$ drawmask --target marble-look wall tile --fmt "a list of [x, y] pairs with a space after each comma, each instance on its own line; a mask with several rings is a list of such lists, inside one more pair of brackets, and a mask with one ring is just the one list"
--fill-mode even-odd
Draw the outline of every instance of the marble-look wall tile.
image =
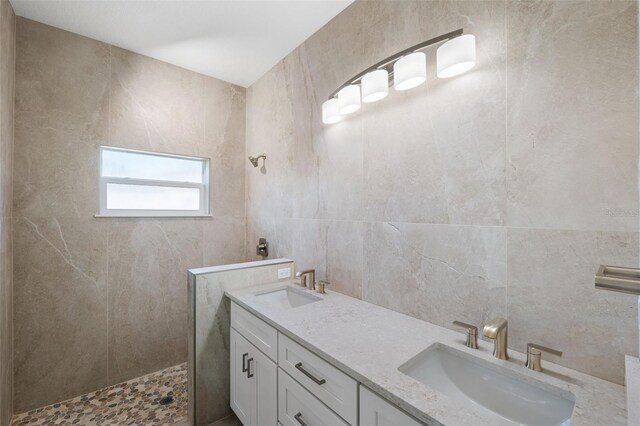
[[0, 0], [0, 425], [8, 425], [11, 419], [13, 411], [13, 282], [12, 265], [13, 261], [12, 230], [12, 201], [13, 179], [12, 171], [13, 163], [13, 137], [16, 33], [15, 35], [15, 16], [11, 4], [6, 0]]
[[291, 137], [292, 132], [291, 105], [286, 94], [282, 64], [277, 64], [275, 68], [252, 86], [247, 92], [247, 101], [246, 110], [248, 125], [246, 131], [246, 155], [256, 156], [265, 153], [269, 156], [264, 165], [255, 168], [247, 161], [245, 165], [246, 180], [247, 216], [257, 217], [264, 214], [277, 218], [292, 218], [294, 204], [307, 201], [292, 198], [294, 179], [289, 169], [291, 163], [294, 159], [292, 151], [294, 142]]
[[0, 424], [4, 425], [8, 425], [13, 413], [13, 323], [13, 295], [12, 262], [11, 218], [0, 218]]
[[638, 233], [590, 231], [564, 231], [529, 229], [508, 229], [508, 256], [509, 266], [508, 305], [507, 309], [510, 329], [510, 346], [521, 352], [526, 351], [526, 344], [532, 342], [542, 344], [563, 351], [563, 356], [552, 361], [619, 383], [624, 383], [624, 354], [636, 355], [638, 347], [638, 314], [636, 301], [627, 295], [594, 289], [593, 275], [601, 263], [638, 267]]
[[638, 189], [637, 185], [638, 143], [638, 3], [631, 1], [573, 2], [559, 1], [520, 2], [508, 0], [507, 28], [509, 41], [508, 60], [508, 183], [508, 222], [510, 226], [564, 229], [638, 231]]
[[15, 51], [16, 45], [15, 22], [15, 15], [10, 3], [6, 0], [2, 0], [0, 4], [0, 163], [3, 167], [0, 167], [0, 217], [11, 217], [12, 209], [13, 172], [12, 167], [13, 145], [14, 99], [15, 81]]
[[109, 303], [109, 384], [114, 384], [138, 375], [145, 374], [184, 362], [187, 355], [187, 309], [186, 270], [202, 266], [202, 227], [200, 221], [124, 219], [111, 224], [109, 228], [109, 245], [108, 250], [109, 264], [108, 281]]
[[15, 146], [14, 190], [13, 205], [15, 215], [33, 217], [89, 217], [96, 213], [97, 197], [95, 186], [97, 178], [98, 145], [107, 142], [107, 113], [109, 101], [109, 65], [110, 47], [106, 44], [25, 19], [20, 17], [17, 24]]
[[325, 278], [330, 279], [331, 284], [327, 291], [335, 291], [362, 299], [362, 289], [364, 261], [364, 246], [365, 226], [364, 222], [348, 221], [331, 221], [327, 224], [326, 243], [327, 250], [326, 257], [326, 271]]
[[[528, 260], [525, 250], [507, 260], [507, 232], [513, 228], [628, 232], [631, 239], [638, 230], [638, 5], [631, 1], [361, 1], [352, 4], [259, 79], [247, 92], [247, 152], [270, 154], [265, 171], [247, 167], [247, 254], [252, 257], [257, 237], [268, 237], [272, 252], [291, 256], [301, 268], [312, 265], [340, 291], [448, 327], [455, 318], [481, 325], [492, 317], [506, 315], [520, 327], [534, 323], [533, 311], [507, 309], [511, 275], [506, 272], [512, 262]], [[477, 63], [474, 70], [452, 79], [436, 78], [435, 48], [427, 50], [427, 84], [402, 93], [391, 90], [387, 98], [372, 105], [364, 104], [358, 112], [333, 125], [321, 125], [321, 103], [348, 78], [385, 57], [430, 38], [460, 28], [477, 37]], [[567, 364], [615, 381], [622, 376], [622, 364], [615, 362], [605, 370], [582, 358], [564, 358]], [[609, 341], [629, 332], [629, 322], [624, 320], [624, 331], [600, 338], [602, 345], [610, 344], [609, 354], [618, 358], [631, 348]], [[608, 261], [625, 266], [638, 248], [630, 245]], [[600, 312], [607, 308], [608, 295], [591, 300], [591, 309]], [[574, 310], [574, 322], [588, 321], [589, 310]], [[583, 263], [579, 273], [593, 277], [594, 265]], [[571, 339], [567, 352], [583, 350], [583, 343]]]
[[245, 89], [208, 77], [205, 82], [204, 93], [204, 138], [205, 156], [211, 158], [210, 170], [211, 202], [211, 212], [215, 216], [245, 217], [245, 166], [248, 162], [245, 155]]
[[445, 327], [451, 327], [451, 321], [458, 320], [480, 325], [496, 317], [506, 315], [506, 230], [501, 227], [480, 227], [395, 223], [374, 223], [366, 237], [366, 285], [363, 295], [366, 300]]
[[[22, 411], [74, 396], [187, 360], [187, 268], [245, 261], [245, 89], [20, 17], [17, 32], [15, 188], [13, 200], [17, 225], [12, 237], [21, 243], [13, 265], [21, 292], [15, 296], [16, 322], [16, 383], [16, 407]], [[207, 157], [211, 159], [211, 218], [151, 219], [121, 219], [93, 218], [98, 206], [97, 194], [99, 145], [105, 145]], [[67, 243], [80, 236], [83, 231], [87, 247], [98, 246], [104, 274], [99, 276], [100, 294], [85, 294], [92, 289], [76, 275], [87, 268], [80, 264], [82, 257], [56, 239], [63, 235]], [[63, 267], [32, 261], [48, 246], [47, 260], [57, 254], [70, 263]], [[52, 350], [26, 350], [35, 345], [34, 339], [42, 339]], [[48, 297], [44, 310], [31, 292], [41, 298]], [[77, 223], [78, 234], [64, 229]], [[44, 237], [33, 237], [36, 224]], [[69, 289], [51, 297], [56, 288]], [[94, 313], [90, 318], [84, 318], [86, 308]], [[54, 234], [58, 223], [64, 233]], [[45, 236], [51, 244], [42, 243]]]
[[14, 255], [14, 325], [15, 363], [14, 374], [15, 396], [14, 410], [19, 412], [60, 401], [105, 386], [107, 382], [107, 224], [98, 219], [60, 218], [38, 218], [20, 217], [14, 219], [13, 227]]
[[381, 23], [373, 28], [379, 34], [402, 34], [395, 51], [457, 28], [463, 28], [477, 37], [479, 62], [472, 72], [449, 80], [436, 78], [434, 54], [429, 54], [427, 83], [407, 92], [391, 92], [386, 100], [363, 110], [364, 124], [363, 137], [366, 142], [364, 160], [367, 220], [488, 225], [503, 225], [506, 212], [505, 153], [505, 65], [504, 2], [413, 2], [403, 3], [383, 2], [375, 3]]
[[245, 242], [246, 222], [246, 218], [224, 217], [215, 217], [210, 220], [207, 219], [202, 221], [202, 235], [203, 265], [212, 266], [235, 263], [246, 258], [245, 251]]
[[111, 87], [109, 123], [110, 137], [109, 141], [111, 145], [144, 150], [205, 156], [204, 150], [203, 93], [206, 77], [136, 53], [113, 47], [112, 54], [110, 82]]

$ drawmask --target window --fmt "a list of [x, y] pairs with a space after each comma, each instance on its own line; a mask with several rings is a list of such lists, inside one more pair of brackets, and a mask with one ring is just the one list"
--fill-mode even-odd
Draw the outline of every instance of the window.
[[123, 216], [144, 217], [167, 216], [201, 216], [209, 214], [209, 159], [139, 151], [103, 146], [100, 149], [100, 195], [99, 216]]

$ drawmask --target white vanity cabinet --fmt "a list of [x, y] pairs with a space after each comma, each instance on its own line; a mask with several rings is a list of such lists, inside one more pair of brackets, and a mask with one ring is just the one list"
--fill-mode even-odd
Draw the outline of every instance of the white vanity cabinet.
[[231, 370], [230, 397], [231, 406], [234, 411], [244, 426], [254, 426], [275, 425], [277, 421], [277, 365], [234, 329], [232, 327], [230, 335], [230, 366]]
[[423, 425], [388, 402], [361, 385], [360, 388], [360, 426], [420, 426]]
[[244, 426], [417, 426], [421, 424], [388, 402], [368, 390], [351, 377], [283, 334], [267, 323], [235, 303], [231, 305], [231, 407]]

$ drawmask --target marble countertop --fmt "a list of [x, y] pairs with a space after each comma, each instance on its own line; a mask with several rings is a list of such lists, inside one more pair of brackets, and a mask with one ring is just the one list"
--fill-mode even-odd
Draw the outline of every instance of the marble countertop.
[[625, 372], [627, 396], [628, 415], [629, 421], [629, 426], [640, 426], [640, 359], [626, 355], [625, 362]]
[[[529, 371], [524, 367], [525, 355], [511, 350], [509, 361], [496, 360], [492, 355], [493, 343], [480, 341], [478, 350], [465, 348], [463, 334], [335, 292], [324, 294], [313, 293], [324, 300], [290, 309], [282, 309], [255, 295], [255, 293], [283, 286], [283, 282], [259, 286], [227, 291], [226, 296], [273, 326], [286, 335], [334, 365], [361, 383], [428, 425], [460, 425], [464, 424], [483, 425], [497, 425], [496, 417], [477, 407], [462, 405], [399, 371], [398, 367], [436, 342], [441, 343], [517, 372], [523, 378], [552, 385], [575, 395], [576, 402], [571, 422], [572, 426], [603, 424], [610, 425], [627, 425], [625, 388], [621, 386], [543, 360], [544, 372]], [[291, 282], [294, 288], [301, 288]]]

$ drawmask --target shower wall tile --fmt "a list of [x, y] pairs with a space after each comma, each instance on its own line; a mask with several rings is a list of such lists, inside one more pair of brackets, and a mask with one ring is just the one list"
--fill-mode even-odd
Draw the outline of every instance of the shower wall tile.
[[[246, 160], [244, 141], [245, 113], [245, 89], [20, 17], [18, 21], [15, 139], [14, 240], [21, 240], [14, 261], [17, 294], [15, 298], [16, 326], [16, 410], [24, 411], [187, 361], [187, 268], [245, 261], [245, 233], [244, 180]], [[211, 202], [213, 217], [169, 219], [110, 219], [93, 217], [97, 210], [98, 155], [100, 144], [206, 157], [211, 159]], [[83, 259], [99, 251], [100, 275], [94, 276], [92, 263]], [[41, 345], [51, 345], [51, 350], [26, 350]], [[82, 234], [84, 238], [76, 252], [72, 246]], [[99, 282], [99, 291], [93, 290], [91, 277]]]
[[202, 222], [203, 258], [204, 260], [203, 265], [210, 266], [215, 266], [225, 264], [237, 263], [239, 259], [246, 259], [245, 250], [246, 219], [233, 217], [214, 217], [210, 220], [205, 220]]
[[624, 382], [624, 354], [635, 354], [638, 346], [638, 312], [636, 299], [627, 295], [595, 289], [593, 276], [600, 264], [612, 264], [638, 268], [638, 233], [591, 231], [520, 229], [509, 228], [508, 233], [508, 260], [509, 264], [508, 311], [511, 347], [521, 352], [526, 351], [526, 344], [530, 342], [542, 344], [563, 351], [562, 358], [548, 357], [554, 362], [610, 380], [620, 383]]
[[95, 187], [98, 178], [97, 167], [99, 145], [107, 142], [107, 117], [109, 98], [109, 45], [20, 18], [17, 27], [15, 141], [14, 160], [15, 158], [13, 207], [15, 216], [42, 217], [68, 217], [87, 218], [96, 213], [97, 198]]
[[[252, 86], [246, 96], [253, 96], [252, 101], [247, 103], [246, 111], [248, 124], [246, 130], [246, 154], [256, 156], [264, 153], [268, 154], [266, 162], [255, 169], [249, 162], [245, 163], [246, 182], [247, 216], [256, 216], [263, 215], [276, 218], [292, 218], [294, 204], [306, 203], [308, 199], [296, 199], [292, 196], [295, 180], [290, 169], [294, 160], [293, 147], [296, 142], [292, 139], [292, 129], [291, 106], [287, 96], [285, 79], [283, 75], [284, 66], [281, 62], [269, 73]], [[305, 164], [306, 167], [311, 168], [311, 164]], [[300, 143], [308, 143], [308, 140]]]
[[13, 178], [12, 174], [13, 162], [13, 135], [15, 68], [15, 47], [16, 43], [15, 24], [15, 15], [9, 1], [0, 0], [0, 425], [9, 424], [13, 411], [13, 291], [12, 268], [13, 249], [12, 242], [12, 200]]
[[129, 148], [190, 155], [205, 155], [203, 142], [204, 126], [203, 118], [204, 100], [202, 95], [206, 77], [126, 50], [113, 47], [110, 78], [111, 88], [111, 101], [109, 118], [110, 144]]
[[159, 370], [185, 361], [187, 354], [187, 305], [186, 270], [202, 265], [202, 227], [200, 221], [162, 220], [146, 220], [124, 219], [110, 225], [108, 254], [109, 262], [108, 284], [109, 300], [109, 384], [115, 384], [129, 378]]
[[16, 42], [15, 25], [15, 15], [10, 3], [6, 0], [1, 0], [0, 5], [0, 131], [0, 175], [0, 217], [11, 217], [12, 207], [12, 189], [13, 185], [12, 172], [13, 139], [14, 103], [15, 77], [15, 47]]
[[13, 226], [14, 256], [14, 375], [15, 397], [14, 410], [18, 413], [69, 398], [107, 384], [107, 224], [97, 219], [63, 218], [33, 218], [21, 216], [14, 219]]
[[508, 71], [508, 98], [509, 112], [507, 116], [508, 140], [508, 225], [520, 227], [590, 230], [638, 231], [638, 192], [637, 183], [638, 145], [638, 3], [630, 1], [594, 2], [570, 2], [558, 1], [522, 2], [508, 1], [507, 25], [509, 42]]
[[210, 181], [211, 189], [211, 211], [214, 216], [239, 217], [245, 217], [245, 167], [248, 162], [245, 155], [245, 123], [246, 119], [245, 100], [245, 89], [219, 80], [207, 78], [204, 85], [204, 156], [211, 159]]
[[12, 229], [11, 222], [11, 218], [0, 218], [0, 424], [8, 424], [13, 412], [13, 301], [12, 258], [12, 242], [11, 235]]
[[[619, 232], [630, 245], [610, 254], [605, 247], [594, 248], [589, 261], [557, 272], [557, 280], [571, 283], [575, 275], [591, 279], [599, 263], [636, 265], [638, 247], [630, 242], [638, 231], [638, 5], [631, 1], [356, 1], [276, 65], [247, 90], [247, 153], [268, 153], [265, 169], [246, 167], [247, 254], [253, 258], [257, 237], [267, 237], [273, 253], [292, 257], [300, 267], [315, 267], [337, 290], [449, 328], [456, 318], [479, 325], [496, 316], [505, 316], [519, 330], [535, 326], [541, 295], [518, 290], [525, 285], [510, 267], [529, 261], [524, 248], [514, 253], [507, 249], [507, 233], [546, 229], [555, 232], [584, 231], [586, 236]], [[350, 77], [386, 57], [424, 40], [460, 28], [477, 37], [477, 63], [473, 71], [452, 79], [436, 78], [435, 48], [427, 50], [427, 83], [404, 93], [391, 90], [387, 98], [375, 104], [363, 104], [361, 110], [332, 125], [321, 125], [321, 103]], [[575, 324], [591, 324], [594, 317], [609, 325], [608, 306], [625, 311], [620, 330], [600, 339], [613, 344], [593, 350], [590, 339], [567, 339], [565, 364], [620, 383], [623, 363], [615, 361], [606, 367], [596, 365], [605, 354], [618, 360], [626, 353], [637, 355], [637, 337], [625, 345], [618, 342], [638, 329], [631, 326], [624, 296], [598, 295], [583, 301], [589, 308], [573, 310], [571, 321], [564, 321], [559, 336], [575, 331]], [[524, 331], [518, 339], [510, 339], [512, 348], [523, 352]], [[574, 251], [579, 259], [588, 248], [578, 246]], [[598, 243], [591, 237], [582, 237], [585, 245]]]

